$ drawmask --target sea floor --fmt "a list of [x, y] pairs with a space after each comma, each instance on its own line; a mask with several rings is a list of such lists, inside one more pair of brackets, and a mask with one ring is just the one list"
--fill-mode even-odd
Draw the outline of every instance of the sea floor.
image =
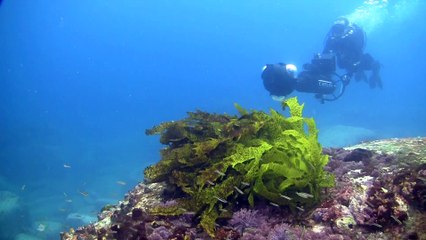
[[317, 239], [426, 239], [426, 138], [389, 139], [367, 142], [346, 148], [325, 148], [323, 152], [330, 156], [330, 161], [326, 168], [336, 176], [336, 186], [326, 190], [320, 203], [311, 209], [298, 209], [298, 211], [261, 202], [253, 208], [239, 204], [233, 211], [230, 217], [216, 222], [215, 232], [207, 234], [200, 226], [197, 214], [189, 211], [179, 216], [164, 216], [150, 215], [150, 211], [153, 207], [170, 205], [174, 198], [164, 194], [168, 187], [166, 182], [145, 184], [140, 183], [118, 204], [107, 208], [99, 214], [99, 221], [62, 234], [62, 239], [141, 239]]
[[[134, 164], [136, 166], [122, 165], [115, 166], [111, 164], [99, 167], [90, 174], [84, 173], [80, 174], [76, 171], [82, 171], [75, 166], [60, 163], [61, 171], [70, 171], [75, 173], [62, 176], [58, 176], [53, 179], [46, 176], [27, 182], [12, 183], [6, 179], [0, 177], [0, 239], [57, 239], [60, 232], [97, 222], [97, 217], [103, 206], [116, 204], [123, 199], [123, 195], [144, 179], [141, 173], [145, 166]], [[350, 146], [360, 142], [378, 138], [379, 136], [371, 130], [357, 127], [340, 125], [326, 128], [320, 136], [320, 142], [327, 147], [339, 147]]]

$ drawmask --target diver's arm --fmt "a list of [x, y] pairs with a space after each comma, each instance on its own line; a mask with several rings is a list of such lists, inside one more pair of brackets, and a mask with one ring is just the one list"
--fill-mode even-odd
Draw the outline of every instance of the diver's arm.
[[359, 61], [361, 58], [364, 50], [365, 44], [365, 34], [363, 30], [358, 26], [354, 24], [350, 26], [350, 30], [348, 32], [345, 37], [347, 44], [346, 43], [347, 51], [352, 53], [353, 58], [354, 58]]
[[329, 37], [330, 38], [327, 38], [324, 48], [322, 52], [323, 54], [325, 53], [329, 53], [334, 52], [335, 48], [335, 40], [334, 40]]

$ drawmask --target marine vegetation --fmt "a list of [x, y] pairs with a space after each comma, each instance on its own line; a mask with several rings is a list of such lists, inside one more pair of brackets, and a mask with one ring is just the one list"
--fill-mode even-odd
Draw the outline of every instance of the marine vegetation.
[[[258, 166], [248, 165], [242, 170], [237, 167], [246, 163], [238, 163], [234, 166], [230, 165], [222, 172], [216, 171], [211, 175], [218, 175], [215, 181], [208, 180], [207, 184], [199, 185], [196, 180], [202, 178], [203, 171], [218, 163], [218, 156], [222, 157], [223, 162], [230, 161], [228, 157], [235, 153], [235, 148], [225, 153], [226, 142], [210, 151], [206, 157], [216, 162], [201, 162], [190, 167], [180, 163], [174, 165], [168, 176], [157, 174], [161, 181], [139, 183], [116, 205], [104, 208], [98, 216], [97, 222], [61, 233], [61, 239], [67, 240], [82, 239], [115, 239], [119, 240], [144, 239], [156, 240], [165, 239], [287, 239], [305, 239], [309, 240], [334, 239], [426, 239], [426, 164], [426, 138], [387, 139], [364, 143], [346, 148], [324, 148], [323, 153], [329, 156], [329, 162], [323, 169], [334, 175], [336, 180], [335, 186], [321, 192], [321, 197], [310, 190], [310, 182], [305, 185], [292, 185], [278, 194], [289, 202], [272, 201], [269, 195], [263, 195], [257, 186], [257, 181], [261, 181], [267, 191], [277, 194], [279, 185], [271, 180], [274, 176], [287, 180], [287, 178], [272, 171], [264, 173], [260, 170], [263, 165], [268, 153], [277, 143], [258, 133], [259, 139], [273, 146], [263, 154]], [[238, 117], [228, 117], [220, 121], [221, 130], [232, 121], [250, 121], [250, 113], [238, 107], [244, 113]], [[164, 151], [178, 148], [191, 143], [183, 138], [173, 138], [180, 141], [180, 145], [175, 145], [179, 141], [169, 141]], [[179, 186], [181, 180], [173, 175], [174, 171], [194, 178], [193, 184], [187, 180], [185, 189]], [[243, 145], [251, 139], [246, 136], [246, 142], [241, 142], [245, 135], [234, 135], [234, 141]], [[306, 131], [305, 136], [309, 136], [309, 125], [304, 122]], [[228, 192], [228, 184], [232, 186], [232, 194], [223, 194]], [[235, 179], [235, 183], [228, 183], [227, 178]], [[205, 115], [212, 118], [224, 115]], [[253, 177], [246, 177], [248, 173], [257, 175]], [[175, 159], [168, 155], [170, 160], [178, 160], [178, 154]], [[252, 194], [252, 207], [248, 202]], [[270, 121], [272, 114], [264, 117]], [[211, 194], [211, 199], [201, 194]], [[182, 163], [192, 159], [181, 159]], [[282, 132], [293, 128], [283, 128]], [[160, 162], [149, 169], [154, 169]], [[192, 127], [201, 125], [187, 125]]]
[[165, 122], [146, 131], [148, 135], [160, 134], [160, 142], [167, 146], [161, 150], [161, 161], [145, 169], [145, 179], [150, 182], [166, 182], [170, 187], [170, 191], [177, 203], [168, 207], [162, 206], [151, 209], [150, 215], [177, 216], [190, 212], [200, 216], [200, 223], [209, 235], [214, 236], [215, 224], [218, 219], [232, 217], [232, 211], [237, 210], [237, 203], [246, 202], [253, 207], [256, 203], [263, 202], [278, 207], [287, 207], [293, 211], [306, 211], [320, 201], [321, 188], [334, 186], [334, 177], [323, 169], [328, 162], [328, 156], [323, 154], [321, 146], [318, 141], [318, 131], [313, 118], [303, 118], [302, 113], [304, 105], [298, 103], [297, 98], [290, 98], [282, 103], [283, 110], [289, 109], [289, 117], [271, 109], [269, 114], [261, 111], [248, 111], [235, 104], [240, 116], [233, 116], [225, 114], [214, 114], [201, 111], [189, 112], [187, 118], [179, 121]]

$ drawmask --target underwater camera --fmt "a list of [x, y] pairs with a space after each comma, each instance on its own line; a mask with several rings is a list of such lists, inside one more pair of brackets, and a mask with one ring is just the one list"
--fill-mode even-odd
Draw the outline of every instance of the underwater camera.
[[323, 97], [325, 95], [333, 95], [337, 88], [337, 81], [333, 78], [338, 75], [335, 74], [336, 66], [335, 54], [315, 54], [310, 63], [303, 64], [303, 70], [296, 78], [297, 67], [292, 64], [276, 63], [278, 64], [266, 64], [263, 68], [262, 74], [263, 84], [266, 90], [273, 96], [286, 96], [295, 91], [310, 93], [315, 93], [317, 97], [323, 100], [336, 100], [333, 98], [328, 99]]

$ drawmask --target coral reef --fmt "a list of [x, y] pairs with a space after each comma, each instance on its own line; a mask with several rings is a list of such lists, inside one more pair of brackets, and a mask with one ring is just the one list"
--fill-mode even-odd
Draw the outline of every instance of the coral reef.
[[290, 108], [290, 116], [286, 117], [272, 110], [270, 114], [255, 111], [249, 112], [237, 106], [241, 116], [218, 115], [201, 112], [189, 113], [189, 117], [181, 121], [164, 123], [147, 131], [148, 134], [160, 134], [160, 141], [167, 146], [161, 151], [162, 160], [146, 169], [146, 182], [138, 184], [118, 205], [105, 207], [99, 215], [97, 222], [61, 234], [62, 239], [315, 239], [426, 239], [426, 163], [426, 138], [384, 140], [365, 143], [348, 148], [321, 148], [317, 140], [317, 132], [313, 120], [302, 118], [303, 105], [299, 105], [296, 99], [292, 99], [282, 105]]

